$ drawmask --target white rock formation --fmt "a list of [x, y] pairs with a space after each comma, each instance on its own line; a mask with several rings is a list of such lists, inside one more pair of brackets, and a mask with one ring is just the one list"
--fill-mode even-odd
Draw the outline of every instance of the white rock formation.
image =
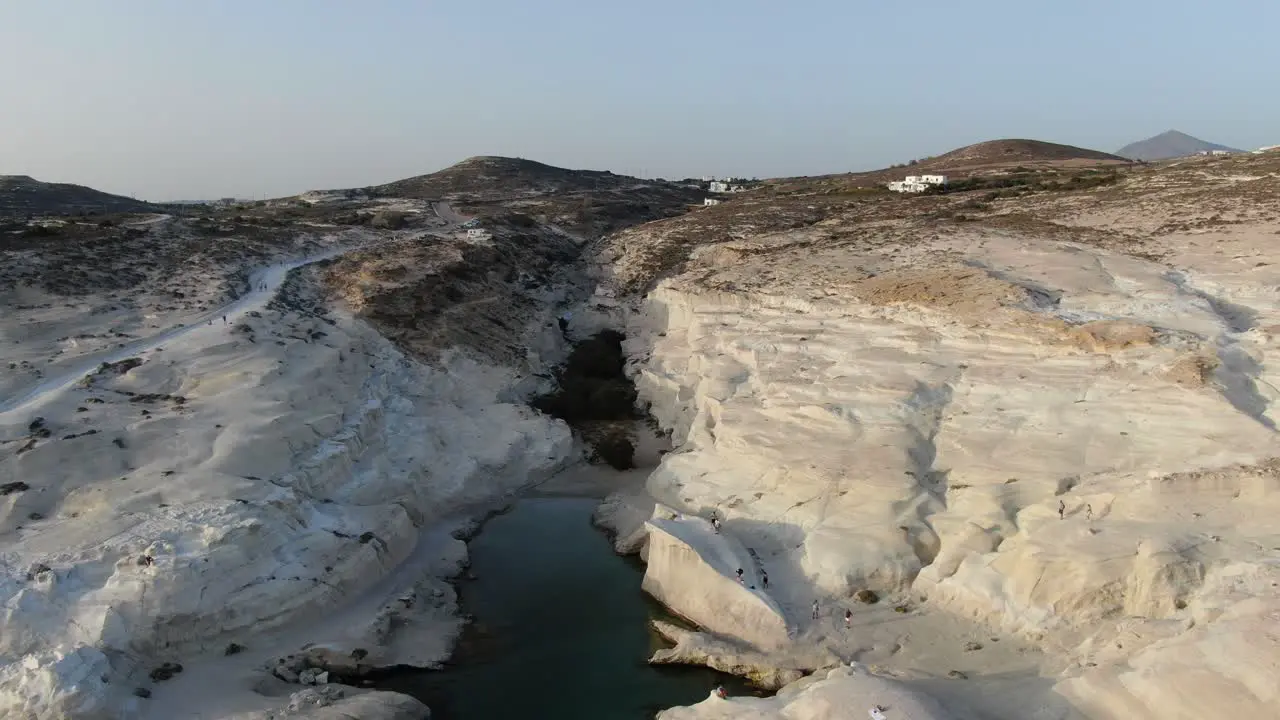
[[656, 650], [648, 661], [652, 664], [675, 664], [700, 665], [748, 679], [753, 686], [768, 690], [775, 690], [794, 682], [815, 669], [839, 664], [839, 658], [829, 653], [815, 653], [809, 658], [788, 657], [777, 653], [769, 654], [749, 649], [741, 645], [707, 633], [687, 630], [668, 622], [655, 620], [650, 623], [655, 631], [675, 646]]
[[360, 692], [349, 694], [351, 689], [334, 686], [305, 690], [293, 694], [284, 708], [277, 710], [248, 712], [228, 716], [227, 720], [348, 720], [355, 718], [362, 720], [428, 720], [430, 713], [428, 708], [419, 701], [401, 694], [388, 692]]
[[[762, 649], [781, 649], [790, 643], [790, 632], [781, 610], [763, 588], [751, 557], [732, 537], [715, 531], [709, 521], [694, 517], [673, 517], [663, 508], [659, 508], [648, 522], [646, 569], [642, 588], [675, 612], [707, 629], [745, 642]], [[740, 568], [744, 572], [740, 580], [737, 572]]]
[[[641, 396], [678, 445], [647, 483], [653, 497], [681, 512], [724, 516], [725, 534], [756, 550], [771, 578], [771, 594], [802, 636], [818, 632], [807, 623], [809, 602], [840, 603], [862, 588], [899, 598], [927, 596], [933, 609], [1031, 639], [1051, 653], [1044, 672], [1066, 669], [1061, 691], [1104, 718], [1190, 717], [1216, 702], [1253, 718], [1273, 713], [1279, 651], [1263, 628], [1276, 609], [1266, 601], [1280, 473], [1267, 459], [1280, 453], [1272, 411], [1280, 376], [1265, 360], [1276, 346], [1280, 307], [1274, 294], [1243, 283], [1228, 264], [1201, 263], [1197, 274], [1088, 246], [1027, 236], [954, 233], [927, 243], [858, 250], [803, 245], [801, 250], [746, 254], [661, 283], [628, 322], [628, 347]], [[1234, 239], [1237, 254], [1255, 251], [1262, 235]], [[1250, 669], [1228, 662], [1226, 648], [1250, 660]], [[1198, 703], [1176, 699], [1198, 687], [1206, 689]], [[1248, 308], [1222, 297], [1230, 289]]]
[[696, 705], [670, 709], [659, 713], [658, 720], [792, 720], [798, 718], [809, 720], [860, 720], [873, 717], [870, 710], [883, 707], [883, 717], [893, 720], [957, 720], [958, 716], [951, 714], [934, 699], [895, 680], [877, 676], [860, 667], [855, 668], [843, 667], [821, 673], [789, 686], [772, 698], [738, 697], [720, 698], [714, 695]]
[[0, 498], [0, 532], [4, 533], [0, 595], [0, 715], [28, 718], [113, 718], [149, 703], [130, 694], [156, 664], [208, 651], [219, 655], [230, 641], [246, 642], [291, 622], [318, 626], [323, 614], [352, 601], [412, 558], [422, 532], [449, 514], [520, 488], [559, 467], [574, 451], [567, 427], [497, 398], [513, 380], [505, 371], [454, 358], [432, 369], [411, 361], [365, 324], [337, 314], [327, 318], [258, 306], [240, 307], [227, 323], [203, 324], [139, 356], [137, 365], [105, 369], [82, 383], [52, 392], [18, 411], [0, 415], [0, 436], [7, 449], [0, 461], [0, 484], [22, 482], [30, 488]]

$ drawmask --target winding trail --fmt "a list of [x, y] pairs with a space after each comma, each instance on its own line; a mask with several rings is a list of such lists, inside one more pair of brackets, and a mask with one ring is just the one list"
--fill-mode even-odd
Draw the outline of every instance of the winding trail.
[[247, 311], [265, 305], [279, 288], [292, 269], [334, 257], [354, 249], [345, 247], [301, 259], [272, 265], [253, 271], [249, 280], [251, 290], [235, 300], [220, 307], [197, 316], [191, 323], [148, 336], [106, 353], [92, 355], [63, 372], [0, 402], [0, 415], [17, 411], [38, 403], [50, 395], [75, 383], [104, 363], [115, 362], [156, 348], [177, 338], [211, 329], [209, 322], [214, 321], [218, 331], [223, 332], [221, 318], [225, 316], [228, 324]]
[[[322, 253], [257, 269], [249, 277], [250, 291], [233, 301], [195, 317], [192, 322], [143, 338], [111, 351], [89, 355], [67, 370], [0, 401], [0, 415], [18, 411], [36, 404], [53, 394], [73, 384], [105, 363], [112, 363], [156, 348], [177, 338], [196, 333], [213, 331], [222, 332], [220, 320], [225, 317], [228, 324], [234, 322], [242, 314], [265, 305], [273, 296], [293, 269], [325, 260], [365, 247], [364, 244], [331, 249]], [[454, 212], [448, 202], [431, 203], [433, 211], [452, 229], [469, 219]], [[160, 215], [147, 222], [157, 222], [168, 219], [168, 215]]]

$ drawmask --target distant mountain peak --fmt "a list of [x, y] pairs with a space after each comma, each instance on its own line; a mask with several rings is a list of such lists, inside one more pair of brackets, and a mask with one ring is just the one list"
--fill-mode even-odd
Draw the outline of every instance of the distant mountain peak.
[[1241, 152], [1236, 149], [1202, 140], [1176, 129], [1171, 129], [1152, 137], [1129, 144], [1117, 151], [1117, 155], [1134, 160], [1153, 161], [1188, 156], [1210, 151]]

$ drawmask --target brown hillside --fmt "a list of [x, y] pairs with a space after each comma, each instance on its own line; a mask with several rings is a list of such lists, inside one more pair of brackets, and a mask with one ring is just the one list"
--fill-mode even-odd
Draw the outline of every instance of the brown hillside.
[[372, 194], [380, 196], [433, 200], [465, 198], [472, 200], [492, 201], [564, 192], [611, 190], [645, 184], [642, 180], [605, 171], [571, 170], [523, 159], [492, 156], [481, 156], [470, 158], [438, 172], [409, 178], [370, 188]]
[[29, 215], [65, 215], [88, 212], [103, 213], [138, 212], [150, 212], [158, 210], [157, 206], [135, 199], [103, 192], [88, 187], [72, 184], [43, 182], [24, 175], [0, 175], [0, 218], [11, 217], [20, 218]]
[[940, 168], [957, 168], [980, 167], [1008, 163], [1028, 163], [1071, 161], [1075, 160], [1088, 161], [1129, 163], [1126, 159], [1104, 152], [1072, 146], [1027, 139], [1005, 139], [978, 143], [960, 148], [928, 160], [927, 164]]
[[1006, 172], [1016, 168], [1037, 170], [1129, 165], [1133, 162], [1105, 152], [1054, 143], [1025, 139], [1003, 139], [978, 143], [953, 150], [938, 156], [922, 159], [912, 164], [872, 171], [814, 178], [794, 178], [784, 182], [821, 180], [836, 181], [851, 187], [863, 187], [881, 185], [908, 175], [925, 174], [945, 174], [955, 179]]
[[471, 158], [435, 173], [410, 178], [363, 190], [373, 197], [445, 201], [473, 216], [491, 218], [514, 212], [590, 237], [631, 225], [676, 215], [701, 202], [706, 193], [699, 188], [660, 180], [645, 180], [604, 171], [570, 170], [523, 159], [489, 156]]

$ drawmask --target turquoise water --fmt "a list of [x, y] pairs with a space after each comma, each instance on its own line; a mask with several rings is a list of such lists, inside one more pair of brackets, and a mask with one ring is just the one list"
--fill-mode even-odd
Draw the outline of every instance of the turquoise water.
[[450, 666], [443, 671], [400, 673], [377, 682], [377, 687], [414, 695], [431, 706], [433, 720], [482, 720], [510, 718], [573, 720], [638, 720], [652, 717], [661, 708], [700, 702], [719, 684], [737, 694], [749, 692], [740, 680], [704, 668], [650, 666], [645, 661], [660, 641], [648, 630], [648, 619], [662, 614], [640, 589], [644, 569], [635, 561], [616, 555], [606, 537], [589, 523], [596, 500], [571, 498], [543, 498], [522, 500], [509, 512], [492, 518], [469, 544], [474, 577], [461, 587], [463, 611], [474, 617]]

